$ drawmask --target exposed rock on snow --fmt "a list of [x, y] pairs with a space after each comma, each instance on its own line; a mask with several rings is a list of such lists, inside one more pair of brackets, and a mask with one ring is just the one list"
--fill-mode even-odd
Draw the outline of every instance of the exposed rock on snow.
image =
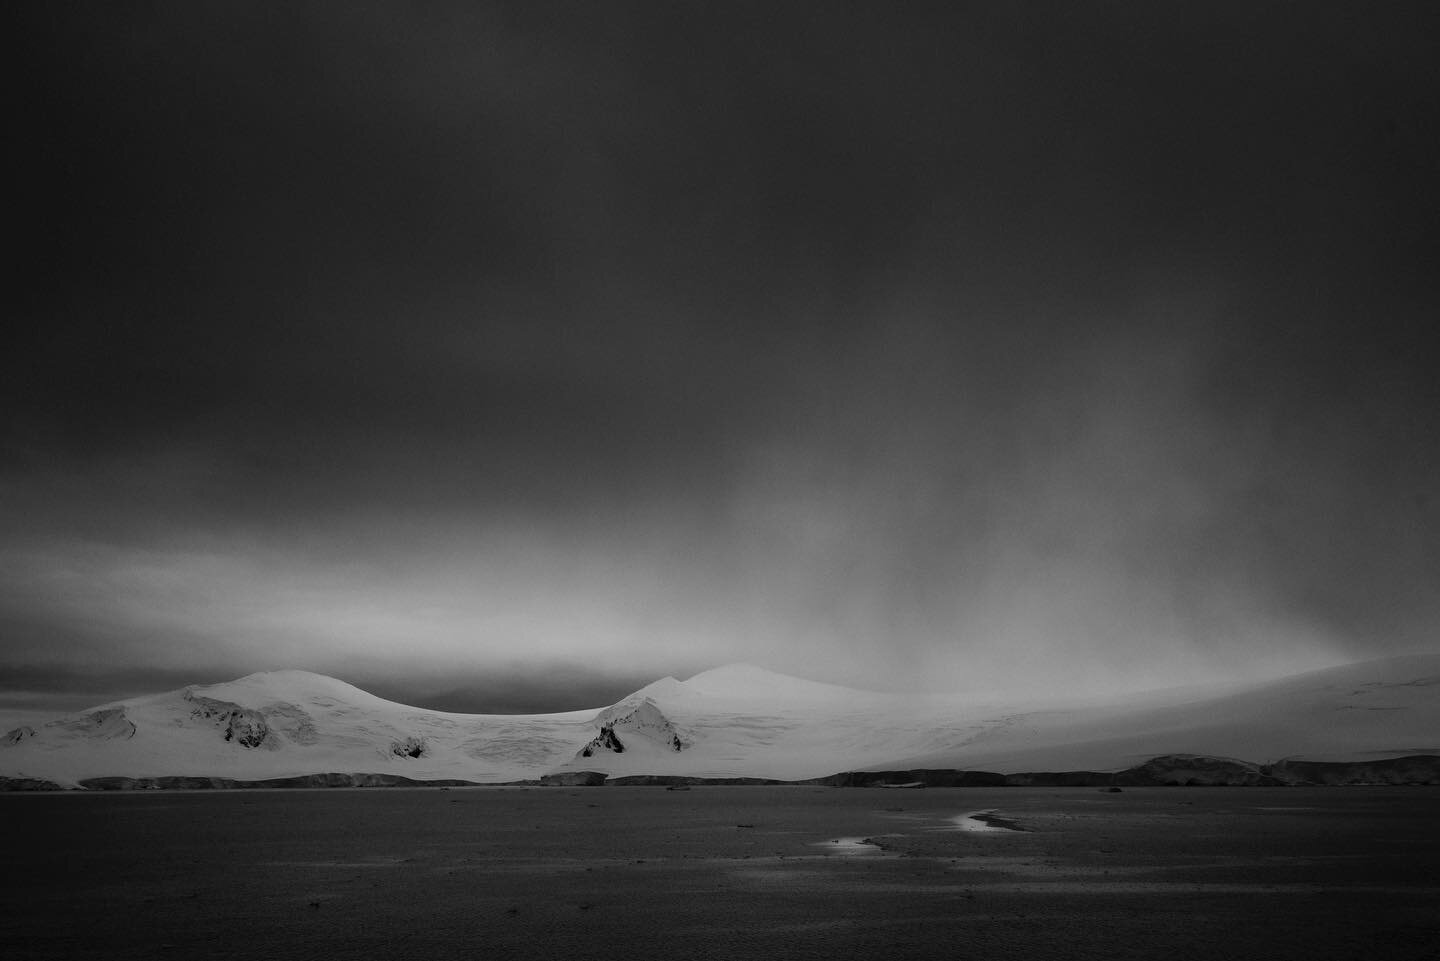
[[270, 737], [271, 732], [265, 717], [262, 713], [244, 708], [238, 704], [195, 695], [192, 690], [187, 690], [184, 696], [193, 706], [191, 716], [198, 719], [212, 721], [223, 733], [224, 741], [232, 741], [246, 748], [254, 748], [266, 745], [272, 749], [278, 746]]
[[[582, 748], [577, 756], [587, 758], [601, 752], [625, 753], [627, 740], [634, 744], [636, 739], [642, 739], [649, 744], [678, 752], [687, 746], [675, 726], [651, 698], [645, 697], [637, 703], [632, 701], [622, 702], [603, 711], [595, 718], [600, 727], [598, 735]], [[621, 739], [619, 732], [625, 732], [625, 740]]]
[[598, 751], [609, 751], [613, 753], [623, 753], [625, 749], [623, 744], [615, 733], [613, 726], [601, 726], [599, 734], [593, 739], [580, 751], [578, 756], [587, 758], [592, 756]]
[[391, 746], [391, 752], [397, 756], [413, 758], [418, 758], [426, 754], [427, 744], [423, 737], [410, 736], [402, 740], [392, 741]]
[[26, 725], [22, 725], [7, 732], [0, 740], [0, 746], [7, 746], [17, 744], [30, 737], [35, 735], [34, 729]]

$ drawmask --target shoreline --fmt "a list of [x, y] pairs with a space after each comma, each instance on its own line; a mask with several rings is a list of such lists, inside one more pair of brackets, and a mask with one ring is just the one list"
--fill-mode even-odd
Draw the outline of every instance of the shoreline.
[[508, 782], [476, 782], [459, 779], [418, 780], [399, 775], [368, 772], [333, 772], [259, 779], [180, 775], [151, 777], [110, 776], [79, 779], [75, 788], [42, 778], [0, 776], [0, 793], [96, 793], [165, 790], [273, 790], [399, 787], [442, 789], [456, 787], [571, 787], [812, 786], [878, 788], [969, 787], [1086, 787], [1109, 788], [1167, 786], [1203, 787], [1216, 786], [1268, 787], [1353, 786], [1440, 786], [1440, 755], [1419, 754], [1373, 761], [1347, 762], [1285, 760], [1265, 765], [1231, 758], [1178, 754], [1153, 757], [1136, 766], [1117, 772], [1086, 771], [1001, 773], [958, 769], [915, 769], [888, 771], [853, 771], [795, 781], [761, 778], [711, 778], [683, 775], [632, 775], [608, 778], [603, 772], [579, 771]]

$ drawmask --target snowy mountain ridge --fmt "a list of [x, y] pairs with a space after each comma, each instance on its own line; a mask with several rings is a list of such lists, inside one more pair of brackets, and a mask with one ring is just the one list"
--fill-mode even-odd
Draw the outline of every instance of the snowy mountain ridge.
[[295, 670], [255, 673], [235, 680], [113, 702], [0, 736], [0, 777], [42, 780], [65, 786], [100, 777], [154, 778], [184, 776], [261, 780], [342, 772], [494, 784], [590, 771], [607, 774], [800, 780], [865, 769], [946, 769], [995, 771], [1121, 770], [1158, 755], [1180, 753], [1269, 761], [1283, 759], [1361, 760], [1440, 752], [1440, 654], [1345, 665], [1258, 684], [1146, 694], [1079, 705], [981, 704], [964, 696], [887, 694], [812, 682], [741, 663], [706, 671], [684, 681], [664, 677], [611, 705], [592, 710], [530, 715], [474, 715], [431, 711], [385, 700], [336, 678]]

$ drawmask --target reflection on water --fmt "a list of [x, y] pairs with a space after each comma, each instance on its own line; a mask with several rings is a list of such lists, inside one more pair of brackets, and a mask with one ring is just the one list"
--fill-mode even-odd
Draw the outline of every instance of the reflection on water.
[[997, 814], [997, 809], [986, 809], [956, 816], [951, 820], [958, 830], [974, 833], [1003, 833], [1018, 832], [1024, 830], [1012, 821]]
[[824, 849], [830, 853], [851, 856], [873, 855], [882, 853], [882, 849], [874, 839], [866, 837], [843, 837], [817, 843], [813, 846]]

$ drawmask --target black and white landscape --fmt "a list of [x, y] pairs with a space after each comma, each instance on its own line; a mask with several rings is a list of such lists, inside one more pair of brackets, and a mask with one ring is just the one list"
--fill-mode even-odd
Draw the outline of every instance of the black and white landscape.
[[1423, 0], [954, 0], [900, 3], [823, 0], [158, 0], [41, 2], [14, 6], [8, 266], [0, 372], [0, 953], [6, 961], [209, 959], [1068, 961], [1434, 961], [1440, 940], [1440, 187], [1440, 4]]
[[[942, 783], [992, 784], [980, 772], [1010, 776], [1009, 783], [1204, 783], [1208, 784], [1359, 783], [1440, 783], [1440, 657], [1420, 656], [1349, 665], [1259, 684], [1170, 689], [1096, 701], [1027, 703], [960, 696], [883, 694], [812, 682], [747, 665], [721, 667], [681, 681], [665, 677], [602, 709], [538, 715], [465, 715], [422, 710], [381, 699], [337, 679], [301, 671], [272, 672], [103, 705], [41, 725], [11, 730], [0, 744], [0, 774], [10, 786], [51, 787], [225, 786], [234, 782], [304, 785], [431, 782], [500, 783], [541, 780], [579, 783], [630, 778], [803, 781], [868, 770], [915, 771]], [[969, 772], [969, 782], [943, 778]], [[838, 783], [868, 783], [861, 775]]]

